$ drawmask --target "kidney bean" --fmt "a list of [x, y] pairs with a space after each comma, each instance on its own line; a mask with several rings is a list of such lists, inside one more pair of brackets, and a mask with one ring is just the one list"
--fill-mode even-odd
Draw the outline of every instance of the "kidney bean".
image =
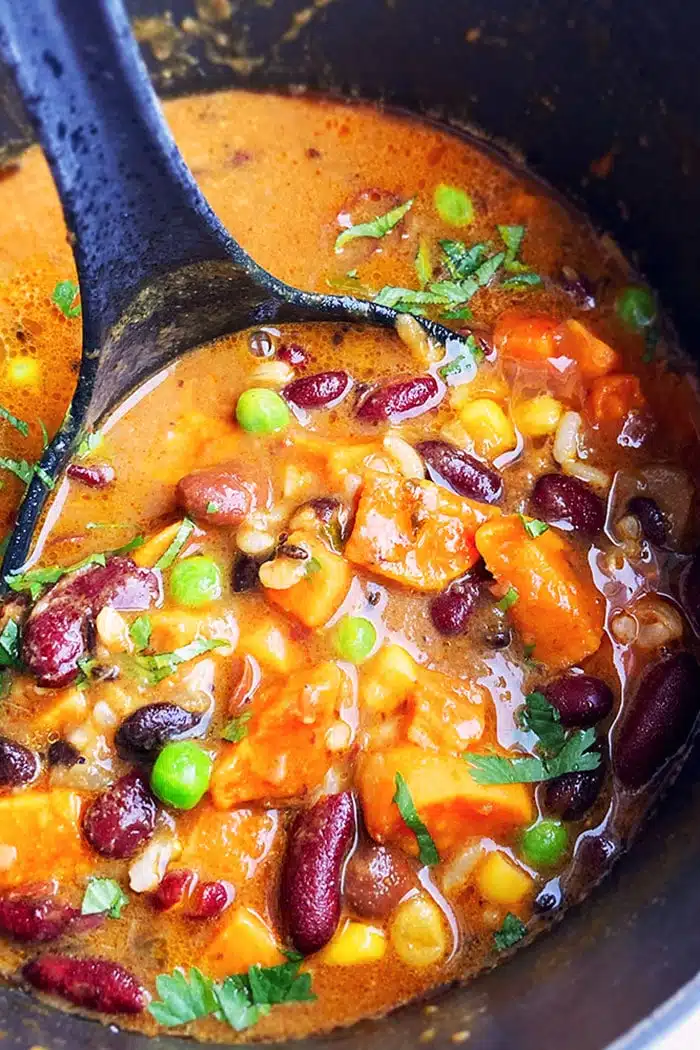
[[406, 418], [411, 418], [437, 406], [444, 396], [445, 391], [432, 375], [424, 375], [402, 380], [372, 389], [361, 401], [356, 410], [356, 417], [368, 423], [379, 423], [387, 420], [393, 422]]
[[40, 896], [28, 893], [13, 892], [0, 895], [0, 931], [16, 940], [29, 943], [39, 943], [52, 941], [64, 934], [80, 915], [80, 911], [50, 895]]
[[288, 344], [282, 344], [277, 351], [277, 358], [283, 361], [293, 367], [303, 369], [309, 364], [309, 356], [306, 350], [298, 344], [294, 343]]
[[344, 371], [327, 371], [303, 377], [290, 382], [282, 391], [285, 399], [300, 408], [307, 409], [329, 407], [337, 403], [349, 392], [352, 382], [348, 373]]
[[559, 713], [562, 725], [567, 728], [587, 728], [595, 725], [606, 717], [612, 709], [614, 700], [612, 692], [608, 685], [600, 679], [589, 675], [564, 674], [548, 683], [540, 690]]
[[416, 445], [417, 450], [425, 462], [428, 470], [429, 477], [435, 482], [451, 489], [458, 494], [482, 502], [492, 504], [498, 502], [503, 494], [503, 484], [501, 476], [495, 469], [481, 462], [466, 452], [446, 442], [438, 440], [429, 440]]
[[444, 592], [433, 599], [430, 605], [430, 614], [433, 625], [440, 634], [447, 636], [451, 636], [463, 633], [476, 606], [480, 591], [479, 585], [476, 581], [466, 580], [458, 584], [454, 584]]
[[70, 768], [79, 763], [84, 763], [85, 759], [74, 745], [65, 740], [59, 740], [54, 742], [49, 746], [47, 754], [48, 763], [50, 767], [61, 766]]
[[171, 702], [164, 701], [147, 705], [136, 710], [121, 723], [115, 735], [115, 744], [122, 757], [146, 761], [155, 759], [157, 753], [168, 740], [181, 737], [191, 732], [201, 720], [201, 714], [190, 712]]
[[566, 265], [561, 268], [560, 283], [564, 291], [572, 297], [578, 306], [585, 310], [595, 309], [596, 303], [595, 292], [589, 277], [580, 274], [572, 267]]
[[696, 633], [700, 635], [700, 549], [695, 554], [683, 571], [680, 580], [680, 598], [683, 609]]
[[567, 773], [546, 783], [544, 794], [544, 807], [549, 814], [558, 816], [565, 821], [574, 821], [582, 819], [597, 799], [605, 778], [606, 764], [601, 756], [601, 762], [595, 770]]
[[363, 918], [376, 919], [386, 919], [401, 900], [416, 884], [416, 874], [407, 857], [397, 849], [373, 843], [367, 843], [358, 847], [349, 860], [345, 870], [343, 893], [345, 901], [353, 911]]
[[178, 503], [188, 515], [198, 521], [209, 525], [230, 526], [238, 526], [256, 505], [258, 500], [258, 487], [250, 478], [246, 478], [240, 470], [229, 466], [208, 468], [190, 473], [180, 480], [177, 487], [177, 497]]
[[94, 565], [67, 575], [36, 603], [25, 624], [22, 645], [22, 659], [30, 673], [34, 675], [42, 686], [57, 687], [70, 684], [79, 674], [78, 661], [88, 653], [90, 628], [97, 613], [107, 605], [119, 610], [144, 611], [161, 596], [159, 577], [149, 569], [138, 567], [130, 558], [113, 557], [104, 566]]
[[294, 947], [305, 955], [319, 950], [330, 940], [337, 927], [341, 909], [341, 877], [343, 861], [354, 839], [356, 819], [354, 801], [349, 792], [324, 797], [308, 809], [298, 814], [290, 831], [281, 877], [281, 908]]
[[628, 511], [638, 518], [645, 538], [654, 546], [663, 547], [667, 541], [668, 529], [666, 519], [656, 501], [648, 497], [639, 496], [630, 500], [628, 504]]
[[55, 994], [82, 1008], [92, 1009], [108, 1014], [119, 1013], [136, 1014], [143, 1010], [148, 1000], [148, 994], [133, 974], [117, 963], [95, 958], [73, 958], [64, 955], [46, 954], [27, 963], [22, 970], [23, 976], [33, 987], [50, 994]]
[[694, 657], [686, 651], [664, 658], [652, 666], [643, 676], [629, 711], [622, 724], [614, 745], [614, 771], [624, 786], [633, 789], [639, 788], [652, 778], [662, 767], [685, 743], [694, 725], [700, 706], [700, 669]]
[[225, 911], [235, 898], [235, 888], [229, 883], [221, 880], [201, 883], [197, 885], [192, 893], [186, 914], [190, 917], [200, 919], [208, 919], [217, 917]]
[[259, 566], [257, 561], [252, 557], [245, 554], [239, 553], [235, 559], [232, 574], [232, 588], [235, 593], [243, 593], [256, 587], [258, 583], [258, 574]]
[[113, 467], [108, 464], [85, 464], [73, 463], [68, 467], [67, 472], [68, 477], [87, 487], [99, 489], [106, 487], [114, 481], [116, 473]]
[[38, 755], [28, 748], [5, 737], [0, 737], [0, 787], [14, 787], [32, 782], [39, 775], [40, 765]]
[[169, 910], [181, 903], [191, 892], [196, 882], [196, 874], [189, 869], [179, 869], [167, 872], [157, 889], [152, 896], [153, 905], [159, 910]]
[[92, 802], [83, 819], [83, 831], [90, 845], [101, 855], [112, 858], [130, 858], [151, 836], [154, 830], [157, 807], [146, 782], [139, 772], [133, 771], [120, 779]]
[[605, 519], [605, 511], [603, 501], [585, 484], [577, 478], [555, 473], [541, 475], [536, 482], [532, 492], [531, 501], [537, 515], [542, 518], [550, 525], [591, 536], [599, 532], [603, 527]]

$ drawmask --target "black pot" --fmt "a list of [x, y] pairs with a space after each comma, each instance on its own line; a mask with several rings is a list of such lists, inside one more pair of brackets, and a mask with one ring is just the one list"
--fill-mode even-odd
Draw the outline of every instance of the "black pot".
[[[375, 99], [471, 126], [522, 151], [531, 166], [584, 209], [632, 255], [660, 293], [688, 348], [694, 348], [699, 256], [694, 228], [700, 209], [700, 86], [696, 55], [700, 10], [680, 0], [617, 1], [517, 0], [359, 0], [311, 3], [305, 19], [295, 19], [300, 0], [279, 0], [273, 5], [241, 0], [228, 27], [233, 29], [231, 51], [209, 35], [181, 34], [167, 63], [159, 66], [146, 48], [158, 85], [171, 94], [238, 84], [248, 87], [285, 89], [296, 84], [339, 95]], [[389, 1050], [425, 1045], [447, 1050], [469, 1032], [468, 1046], [485, 1050], [599, 1050], [644, 1020], [648, 1022], [623, 1040], [618, 1050], [642, 1050], [700, 1001], [700, 981], [683, 988], [700, 970], [700, 835], [699, 757], [697, 750], [644, 835], [587, 903], [568, 914], [564, 922], [497, 970], [436, 1000], [436, 1012], [416, 1003], [381, 1021], [364, 1023], [313, 1045]], [[150, 1040], [54, 1011], [15, 990], [0, 991], [4, 1050], [79, 1048], [83, 1050], [179, 1050], [183, 1041], [167, 1037]], [[186, 0], [131, 0], [133, 16], [155, 15], [168, 6], [176, 26], [192, 11]], [[0, 143], [25, 140], [26, 128], [11, 94], [0, 121]], [[671, 1006], [658, 1013], [659, 1005], [682, 989]], [[210, 18], [223, 5], [208, 0]], [[610, 156], [607, 166], [591, 164]]]

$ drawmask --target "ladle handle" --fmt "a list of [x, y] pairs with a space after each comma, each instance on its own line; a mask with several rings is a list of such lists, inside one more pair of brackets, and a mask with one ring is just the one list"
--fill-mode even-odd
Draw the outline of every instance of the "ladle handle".
[[138, 289], [158, 273], [203, 260], [229, 260], [240, 251], [213, 214], [189, 172], [168, 129], [133, 36], [122, 0], [4, 0], [0, 31], [0, 51], [12, 69], [58, 188], [68, 228], [75, 236], [86, 340], [96, 346]]

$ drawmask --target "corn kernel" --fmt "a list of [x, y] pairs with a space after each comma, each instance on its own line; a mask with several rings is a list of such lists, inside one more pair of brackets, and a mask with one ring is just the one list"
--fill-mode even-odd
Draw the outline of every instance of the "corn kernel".
[[515, 432], [512, 424], [499, 404], [488, 398], [479, 398], [464, 405], [459, 412], [459, 420], [468, 433], [476, 453], [489, 459], [493, 459], [505, 452], [515, 448], [517, 443]]
[[391, 943], [398, 956], [403, 963], [414, 968], [425, 968], [434, 964], [446, 955], [448, 949], [447, 938], [443, 918], [439, 908], [431, 898], [423, 895], [418, 895], [410, 898], [398, 906], [390, 928]]
[[523, 435], [529, 437], [542, 437], [555, 432], [563, 411], [563, 406], [559, 401], [549, 395], [541, 395], [530, 399], [522, 401], [514, 410], [514, 414], [516, 425]]
[[533, 880], [524, 870], [520, 868], [503, 852], [496, 851], [489, 854], [477, 871], [476, 884], [481, 896], [493, 903], [503, 906], [515, 906], [532, 891]]
[[380, 961], [386, 952], [386, 936], [383, 930], [379, 927], [355, 921], [347, 921], [323, 951], [319, 960], [326, 965], [338, 966], [360, 965]]
[[13, 384], [17, 386], [34, 386], [38, 383], [40, 371], [40, 366], [39, 361], [31, 357], [22, 356], [11, 358], [7, 363], [7, 372], [8, 380]]
[[450, 406], [458, 411], [467, 403], [476, 399], [486, 398], [501, 402], [507, 401], [510, 394], [509, 387], [499, 372], [492, 369], [481, 367], [471, 381], [467, 383], [463, 383], [452, 388], [450, 392]]

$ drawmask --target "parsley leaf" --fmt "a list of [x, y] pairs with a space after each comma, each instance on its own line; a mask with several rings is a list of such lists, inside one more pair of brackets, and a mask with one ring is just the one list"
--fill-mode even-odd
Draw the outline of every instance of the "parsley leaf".
[[188, 540], [195, 527], [193, 521], [186, 516], [182, 521], [178, 529], [174, 538], [166, 550], [156, 562], [154, 567], [161, 570], [167, 569], [176, 559]]
[[546, 698], [541, 692], [535, 691], [525, 696], [525, 704], [520, 717], [520, 721], [524, 729], [530, 730], [538, 737], [541, 747], [545, 753], [555, 754], [560, 752], [565, 742], [566, 734], [560, 720], [560, 715], [558, 711]]
[[256, 1024], [260, 1017], [269, 1012], [269, 1007], [252, 1004], [249, 997], [246, 976], [233, 975], [225, 979], [222, 985], [214, 986], [218, 1007], [217, 1016], [228, 1024], [236, 1031], [242, 1031]]
[[177, 968], [172, 975], [162, 974], [156, 977], [156, 989], [161, 1001], [153, 1001], [148, 1006], [148, 1010], [158, 1023], [166, 1027], [171, 1027], [187, 1023], [215, 1012], [219, 1005], [214, 983], [194, 967], [189, 970], [189, 981], [183, 970]]
[[237, 743], [244, 739], [248, 734], [248, 723], [252, 716], [252, 712], [246, 711], [238, 715], [233, 717], [227, 724], [222, 731], [221, 738], [229, 742]]
[[578, 730], [570, 734], [559, 753], [551, 757], [542, 759], [531, 757], [509, 757], [497, 755], [483, 755], [467, 752], [462, 756], [469, 765], [474, 779], [480, 784], [487, 785], [522, 783], [532, 783], [554, 779], [570, 772], [590, 771], [598, 768], [600, 761], [600, 753], [589, 750], [596, 741], [595, 731], [591, 729], [584, 731]]
[[305, 570], [305, 574], [306, 578], [310, 578], [322, 570], [322, 565], [318, 558], [312, 556], [306, 561]]
[[340, 253], [345, 245], [351, 240], [359, 238], [371, 238], [378, 239], [383, 237], [391, 231], [403, 218], [413, 205], [413, 197], [411, 199], [370, 221], [352, 226], [342, 231], [338, 236], [335, 242], [335, 252]]
[[81, 305], [75, 302], [79, 294], [79, 287], [77, 283], [71, 280], [65, 280], [57, 283], [53, 291], [51, 298], [52, 303], [57, 306], [66, 318], [71, 319], [81, 316]]
[[521, 514], [519, 516], [526, 532], [531, 538], [536, 538], [548, 531], [549, 527], [547, 523], [538, 519], [529, 519], [525, 516]]
[[29, 485], [34, 475], [35, 470], [34, 465], [25, 460], [19, 460], [12, 458], [0, 457], [0, 468], [7, 470], [12, 473], [22, 481], [25, 485]]
[[425, 865], [436, 865], [440, 860], [438, 850], [427, 828], [421, 819], [416, 808], [405, 780], [401, 773], [397, 772], [395, 778], [395, 784], [396, 790], [392, 800], [396, 804], [405, 823], [415, 835], [419, 849], [419, 861]]
[[496, 603], [496, 606], [500, 611], [505, 612], [509, 609], [518, 601], [519, 595], [517, 589], [510, 585], [505, 595]]
[[460, 188], [441, 183], [435, 188], [433, 197], [435, 207], [441, 219], [451, 225], [462, 227], [474, 221], [474, 208], [472, 200], [468, 194]]
[[384, 286], [375, 297], [375, 302], [380, 305], [395, 309], [400, 312], [416, 312], [416, 308], [432, 305], [447, 305], [446, 296], [429, 291], [390, 286]]
[[87, 915], [98, 914], [106, 912], [109, 918], [120, 919], [122, 909], [129, 903], [129, 899], [116, 881], [110, 878], [91, 877], [88, 881], [81, 907], [81, 915]]
[[251, 966], [248, 971], [248, 980], [253, 1001], [257, 1005], [266, 1005], [270, 1006], [295, 1001], [314, 1001], [316, 997], [311, 990], [311, 975], [307, 972], [299, 974], [301, 961], [296, 958], [285, 963], [270, 967], [263, 967], [259, 964]]
[[505, 916], [500, 930], [496, 931], [493, 936], [495, 946], [498, 951], [505, 951], [523, 939], [526, 933], [526, 928], [522, 921], [516, 916], [509, 912]]
[[594, 728], [583, 731], [579, 730], [571, 733], [558, 754], [545, 760], [547, 779], [555, 778], [570, 772], [582, 772], [597, 769], [602, 758], [598, 752], [589, 750], [596, 742], [596, 734]]
[[25, 437], [27, 437], [29, 433], [29, 425], [15, 416], [7, 409], [0, 405], [0, 418], [4, 419], [13, 427]]
[[208, 639], [196, 638], [191, 642], [170, 652], [164, 652], [151, 655], [139, 655], [134, 658], [136, 666], [144, 675], [150, 684], [156, 684], [173, 674], [178, 666], [214, 649], [229, 645], [227, 641], [220, 639]]
[[0, 667], [18, 667], [20, 664], [20, 629], [18, 623], [13, 619], [9, 619], [3, 628], [0, 634]]
[[498, 225], [497, 230], [506, 248], [506, 256], [504, 262], [504, 269], [510, 273], [520, 273], [528, 270], [527, 266], [517, 258], [522, 246], [525, 234], [525, 227], [522, 225]]
[[134, 644], [135, 648], [140, 651], [147, 648], [150, 641], [152, 630], [151, 618], [146, 613], [136, 618], [132, 623], [129, 629], [129, 635]]

